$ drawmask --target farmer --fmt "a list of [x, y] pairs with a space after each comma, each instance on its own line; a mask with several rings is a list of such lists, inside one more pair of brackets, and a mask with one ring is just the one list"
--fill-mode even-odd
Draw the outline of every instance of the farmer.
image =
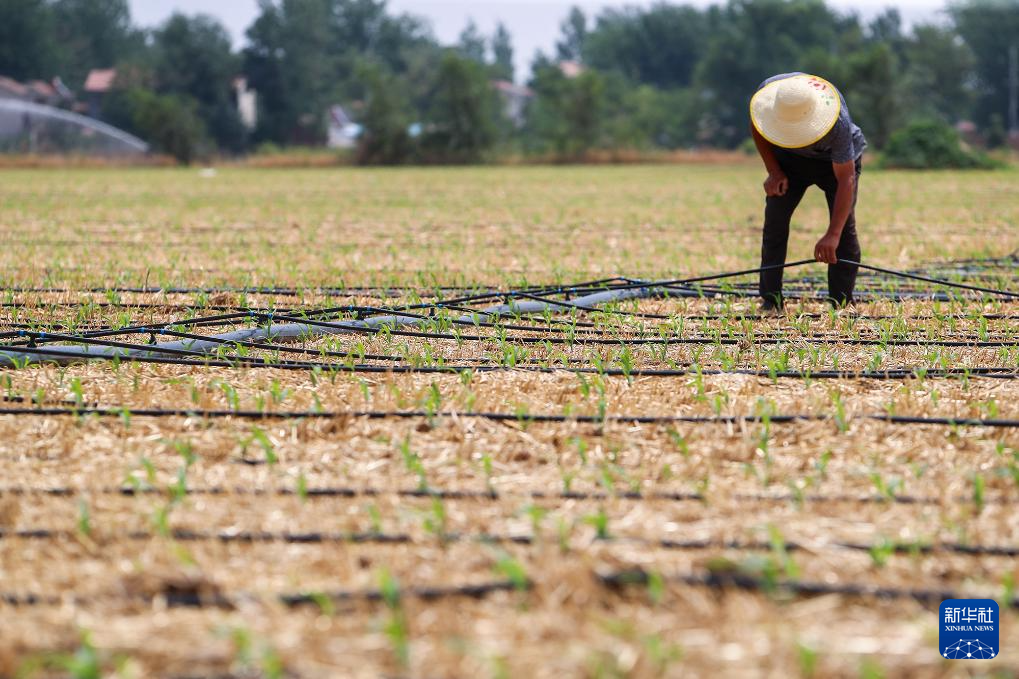
[[[852, 122], [844, 97], [832, 84], [819, 77], [798, 72], [772, 76], [760, 85], [750, 102], [752, 136], [768, 173], [764, 186], [766, 202], [761, 261], [762, 267], [785, 264], [791, 217], [808, 187], [816, 184], [825, 194], [829, 208], [830, 220], [827, 230], [814, 247], [814, 259], [828, 264], [829, 301], [838, 308], [851, 304], [858, 267], [836, 263], [839, 258], [859, 262], [861, 254], [855, 223], [855, 208], [862, 155], [867, 143], [859, 127]], [[776, 312], [782, 308], [782, 267], [760, 273], [759, 289], [763, 311]]]

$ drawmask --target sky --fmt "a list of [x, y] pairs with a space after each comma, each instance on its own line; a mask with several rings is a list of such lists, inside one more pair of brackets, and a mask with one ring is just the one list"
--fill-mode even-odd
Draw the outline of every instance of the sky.
[[[620, 0], [613, 2], [602, 0], [388, 0], [391, 11], [413, 14], [428, 20], [439, 40], [447, 44], [455, 42], [468, 20], [473, 18], [483, 33], [491, 35], [498, 21], [505, 23], [513, 38], [518, 81], [526, 76], [536, 50], [552, 51], [559, 33], [559, 24], [573, 5], [579, 6], [591, 17], [607, 7], [618, 7], [626, 4], [644, 6], [653, 5], [655, 0]], [[257, 0], [129, 0], [135, 23], [148, 28], [159, 23], [176, 11], [188, 14], [205, 13], [215, 16], [228, 28], [238, 48], [244, 44], [244, 32], [257, 15]], [[944, 3], [940, 0], [900, 0], [896, 3], [877, 0], [829, 0], [829, 4], [843, 11], [855, 10], [865, 18], [878, 13], [890, 5], [898, 8], [906, 24], [939, 20]], [[701, 6], [712, 4], [709, 0], [691, 0], [690, 4]]]

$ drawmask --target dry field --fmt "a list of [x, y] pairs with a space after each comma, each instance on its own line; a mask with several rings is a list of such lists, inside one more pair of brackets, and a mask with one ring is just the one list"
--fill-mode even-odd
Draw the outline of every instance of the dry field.
[[[0, 367], [0, 676], [219, 677], [645, 677], [1006, 677], [1019, 672], [1019, 566], [1019, 300], [864, 272], [856, 313], [833, 313], [815, 296], [824, 286], [820, 265], [790, 269], [787, 288], [796, 298], [783, 318], [759, 317], [746, 275], [587, 311], [494, 317], [472, 313], [490, 304], [539, 296], [566, 304], [588, 290], [624, 286], [622, 279], [675, 279], [755, 267], [763, 200], [755, 166], [386, 170], [224, 170], [213, 176], [167, 169], [0, 171], [0, 342], [44, 358], [54, 345], [138, 346], [299, 320], [336, 331], [395, 307], [424, 317], [417, 326], [230, 344], [207, 356], [181, 349], [125, 360]], [[865, 262], [1019, 293], [1019, 172], [914, 174], [865, 171], [858, 215]], [[1002, 604], [1002, 654], [992, 662], [960, 663], [940, 658], [936, 606], [950, 596], [994, 597]], [[822, 196], [813, 191], [794, 222], [790, 260], [808, 256], [827, 219]], [[601, 280], [565, 294], [557, 287]]]

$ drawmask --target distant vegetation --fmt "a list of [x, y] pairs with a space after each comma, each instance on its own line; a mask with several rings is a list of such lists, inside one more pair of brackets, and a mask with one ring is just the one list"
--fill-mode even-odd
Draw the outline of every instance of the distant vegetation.
[[[423, 19], [390, 11], [380, 0], [266, 0], [247, 34], [247, 47], [237, 53], [225, 28], [212, 17], [176, 15], [151, 31], [133, 25], [126, 0], [1, 0], [0, 5], [0, 74], [19, 79], [62, 77], [71, 88], [80, 88], [90, 68], [117, 67], [117, 92], [104, 102], [104, 116], [185, 162], [204, 154], [241, 154], [269, 143], [277, 147], [325, 144], [329, 106], [341, 104], [363, 131], [355, 157], [365, 164], [477, 162], [508, 154], [577, 159], [596, 151], [738, 147], [747, 137], [746, 101], [760, 81], [771, 74], [796, 70], [818, 73], [840, 86], [873, 148], [885, 149], [896, 132], [915, 120], [975, 123], [975, 140], [989, 147], [1004, 144], [1008, 107], [1008, 52], [1019, 34], [1019, 3], [966, 0], [949, 6], [946, 22], [904, 28], [897, 12], [890, 9], [868, 22], [833, 10], [821, 0], [734, 0], [704, 9], [674, 4], [606, 9], [592, 18], [576, 7], [563, 23], [554, 53], [534, 55], [531, 74], [514, 73], [512, 38], [502, 25], [489, 37], [469, 22], [456, 45], [440, 45]], [[234, 79], [242, 75], [258, 95], [257, 126], [245, 129], [234, 101]], [[525, 86], [515, 111], [492, 83], [515, 79]]]
[[998, 165], [984, 154], [964, 147], [958, 134], [954, 129], [939, 120], [917, 120], [912, 122], [892, 135], [882, 156], [882, 165], [886, 167], [915, 169], [992, 169]]

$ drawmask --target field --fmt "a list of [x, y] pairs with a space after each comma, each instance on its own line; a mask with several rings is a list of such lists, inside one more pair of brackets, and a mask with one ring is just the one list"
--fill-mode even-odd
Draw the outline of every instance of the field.
[[[817, 264], [787, 270], [787, 289], [796, 297], [783, 317], [758, 316], [751, 275], [656, 289], [660, 293], [587, 310], [569, 306], [588, 293], [756, 267], [763, 197], [756, 165], [360, 170], [0, 170], [0, 342], [37, 357], [60, 359], [59, 345], [80, 344], [111, 353], [179, 339], [185, 343], [230, 331], [299, 322], [317, 332], [223, 344], [207, 355], [181, 348], [68, 365], [18, 363], [0, 371], [0, 676], [105, 673], [139, 677], [528, 676], [920, 677], [1013, 676], [1019, 669], [1015, 582], [1019, 572], [1019, 309], [1017, 299], [864, 271], [856, 311], [832, 312], [819, 298], [825, 270]], [[1019, 293], [1019, 173], [895, 173], [864, 170], [858, 216], [864, 263]], [[1002, 603], [1001, 656], [978, 664], [943, 660], [938, 649], [938, 603], [951, 596], [991, 597]], [[828, 218], [822, 194], [813, 190], [794, 219], [789, 260], [808, 257]], [[486, 306], [552, 300], [558, 313], [483, 315]], [[395, 309], [419, 316], [412, 324], [367, 330], [357, 324]]]

